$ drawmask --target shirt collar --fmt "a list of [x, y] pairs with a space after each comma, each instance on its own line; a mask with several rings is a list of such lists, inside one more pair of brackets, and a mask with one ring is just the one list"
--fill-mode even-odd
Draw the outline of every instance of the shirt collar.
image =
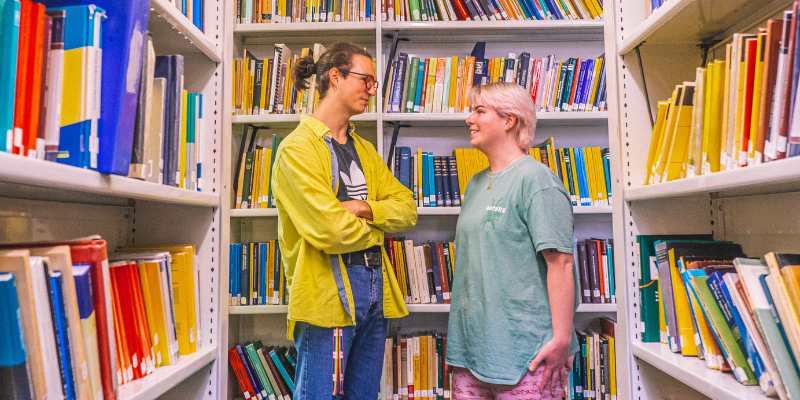
[[[311, 129], [314, 134], [318, 137], [322, 137], [329, 134], [330, 130], [324, 123], [313, 117], [309, 115], [302, 115], [300, 119], [300, 123], [308, 125]], [[348, 135], [353, 135], [355, 127], [353, 123], [349, 121], [347, 132]]]

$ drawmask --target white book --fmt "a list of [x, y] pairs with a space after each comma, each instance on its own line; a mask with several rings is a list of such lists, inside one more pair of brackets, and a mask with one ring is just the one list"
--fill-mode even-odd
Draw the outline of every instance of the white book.
[[414, 246], [416, 262], [416, 270], [418, 289], [420, 298], [422, 304], [430, 304], [431, 302], [429, 287], [428, 285], [427, 272], [423, 246]]
[[420, 304], [422, 301], [420, 295], [418, 279], [418, 271], [416, 265], [416, 248], [413, 247], [413, 240], [406, 240], [404, 243], [406, 260], [407, 262], [407, 268], [409, 284], [411, 291], [410, 295], [412, 304]]
[[36, 313], [36, 321], [39, 337], [41, 356], [47, 393], [47, 398], [53, 400], [60, 400], [65, 398], [62, 382], [61, 372], [57, 361], [59, 356], [56, 347], [56, 340], [51, 308], [47, 280], [49, 276], [48, 259], [38, 256], [29, 256], [31, 280], [34, 297], [34, 302]]

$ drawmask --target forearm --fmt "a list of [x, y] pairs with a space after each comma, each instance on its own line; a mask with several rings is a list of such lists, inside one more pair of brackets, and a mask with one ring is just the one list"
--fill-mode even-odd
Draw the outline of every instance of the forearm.
[[574, 287], [574, 261], [572, 255], [568, 255], [564, 253], [559, 253], [554, 250], [552, 251], [559, 254], [551, 258], [547, 263], [548, 268], [547, 275], [548, 296], [550, 305], [553, 330], [553, 339], [567, 343], [571, 341], [573, 325], [575, 288]]

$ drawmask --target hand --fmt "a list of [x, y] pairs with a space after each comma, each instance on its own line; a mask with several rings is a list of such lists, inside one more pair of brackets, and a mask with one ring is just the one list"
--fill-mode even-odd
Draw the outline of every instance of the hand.
[[545, 368], [540, 387], [543, 389], [548, 388], [552, 390], [563, 387], [566, 383], [568, 378], [567, 371], [572, 370], [572, 364], [574, 356], [569, 355], [571, 341], [568, 336], [565, 340], [556, 340], [555, 338], [545, 344], [531, 363], [529, 367], [529, 371], [533, 372], [538, 368], [540, 364], [545, 363]]
[[359, 200], [351, 200], [349, 201], [341, 202], [342, 207], [352, 214], [357, 217], [364, 218], [369, 220], [373, 219], [372, 209], [365, 201]]

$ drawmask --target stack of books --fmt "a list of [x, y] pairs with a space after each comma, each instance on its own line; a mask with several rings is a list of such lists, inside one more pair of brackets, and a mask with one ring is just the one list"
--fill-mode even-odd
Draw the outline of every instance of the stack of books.
[[426, 244], [415, 246], [414, 241], [403, 237], [388, 237], [385, 243], [393, 271], [407, 304], [450, 304], [455, 261], [454, 257], [455, 253], [454, 244], [450, 242], [437, 243], [432, 241]]
[[229, 302], [230, 306], [251, 305], [275, 305], [288, 304], [288, 295], [284, 275], [284, 270], [280, 248], [277, 239], [262, 243], [230, 244], [229, 278]]
[[764, 260], [745, 258], [740, 245], [725, 241], [712, 241], [710, 235], [651, 235], [637, 237], [641, 260], [640, 300], [643, 342], [661, 342], [675, 353], [704, 360], [708, 368], [731, 373], [742, 385], [759, 385], [765, 395], [791, 399], [800, 396], [800, 377], [796, 366], [800, 356], [800, 324], [797, 311], [800, 307], [800, 254], [767, 253]]
[[654, 184], [751, 166], [800, 155], [800, 104], [797, 100], [798, 75], [796, 61], [798, 44], [796, 40], [798, 5], [795, 1], [792, 11], [784, 11], [784, 20], [768, 20], [766, 29], [761, 29], [756, 33], [736, 33], [726, 48], [725, 59], [717, 59], [696, 71], [695, 81], [684, 82], [676, 87], [670, 99], [658, 102], [658, 113], [654, 127], [647, 160], [645, 185]]
[[244, 396], [245, 400], [275, 399], [290, 400], [294, 392], [295, 372], [297, 360], [297, 353], [294, 347], [264, 347], [261, 341], [242, 343], [228, 350], [228, 359]]

